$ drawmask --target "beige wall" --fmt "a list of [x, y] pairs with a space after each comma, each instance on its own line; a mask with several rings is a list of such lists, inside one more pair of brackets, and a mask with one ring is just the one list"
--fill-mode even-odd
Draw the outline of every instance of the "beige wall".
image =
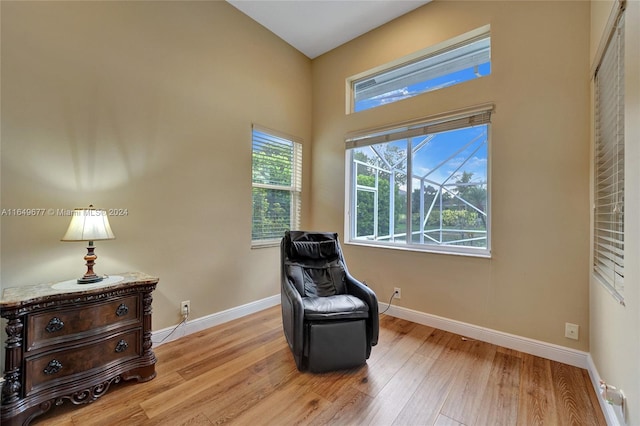
[[[153, 329], [158, 330], [178, 323], [180, 300], [190, 300], [194, 319], [279, 293], [279, 253], [277, 248], [251, 250], [251, 122], [304, 138], [305, 198], [309, 193], [311, 110], [311, 60], [225, 2], [1, 2], [2, 74], [2, 208], [75, 208], [93, 204], [103, 208], [128, 208], [128, 216], [110, 218], [117, 240], [97, 242], [97, 273], [114, 273], [133, 270], [160, 276], [160, 283], [154, 295]], [[54, 216], [37, 217], [2, 217], [1, 283], [4, 288], [72, 278], [83, 274], [84, 244], [60, 242], [70, 218]]]
[[[403, 289], [398, 306], [586, 351], [589, 347], [589, 275], [589, 27], [590, 11], [588, 2], [432, 2], [313, 61], [313, 135], [312, 222], [316, 228], [344, 231], [344, 134], [354, 131], [488, 102], [495, 103], [491, 137], [492, 259], [486, 259], [351, 246], [344, 248], [351, 272], [374, 288], [380, 299], [387, 300], [396, 286]], [[487, 24], [492, 26], [492, 72], [491, 76], [352, 115], [345, 115], [345, 78]], [[581, 325], [579, 342], [564, 338], [565, 321]]]
[[[595, 365], [602, 379], [624, 391], [628, 399], [626, 414], [628, 425], [640, 425], [640, 371], [637, 366], [640, 355], [640, 262], [640, 225], [637, 219], [640, 215], [640, 132], [640, 47], [640, 1], [634, 0], [627, 3], [625, 32], [625, 236], [625, 306], [621, 305], [592, 277], [590, 305], [591, 337], [590, 351]], [[607, 2], [593, 1], [591, 11], [591, 43], [592, 61], [603, 36], [603, 32], [613, 6], [618, 2]]]

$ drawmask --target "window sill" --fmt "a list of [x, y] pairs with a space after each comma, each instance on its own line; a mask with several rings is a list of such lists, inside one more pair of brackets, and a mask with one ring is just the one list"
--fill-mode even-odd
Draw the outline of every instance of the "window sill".
[[257, 249], [273, 247], [279, 247], [281, 242], [281, 239], [277, 239], [273, 240], [266, 240], [252, 241], [251, 244], [251, 249]]
[[343, 242], [348, 245], [360, 246], [383, 249], [388, 249], [435, 254], [473, 257], [491, 259], [492, 256], [490, 250], [484, 249], [462, 248], [463, 247], [457, 248], [437, 246], [433, 246], [398, 244], [385, 244], [362, 241], [352, 241]]

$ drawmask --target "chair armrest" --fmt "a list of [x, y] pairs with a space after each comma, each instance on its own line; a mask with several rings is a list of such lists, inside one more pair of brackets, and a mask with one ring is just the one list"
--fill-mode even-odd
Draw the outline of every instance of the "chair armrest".
[[303, 326], [304, 318], [304, 309], [301, 296], [286, 276], [282, 276], [281, 305], [283, 320], [284, 333], [291, 349], [295, 356], [301, 357], [303, 353], [303, 344], [304, 340], [303, 336], [304, 330]]
[[367, 321], [369, 326], [368, 332], [372, 334], [370, 336], [371, 345], [373, 346], [377, 344], [379, 332], [379, 325], [378, 302], [376, 294], [367, 286], [353, 277], [346, 271], [346, 282], [347, 292], [363, 300], [369, 307], [370, 316]]

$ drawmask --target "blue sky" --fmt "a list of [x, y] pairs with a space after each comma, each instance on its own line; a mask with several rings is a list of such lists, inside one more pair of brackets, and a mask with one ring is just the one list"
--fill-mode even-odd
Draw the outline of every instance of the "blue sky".
[[486, 62], [478, 67], [478, 74], [476, 74], [473, 67], [468, 68], [439, 77], [409, 86], [401, 88], [367, 99], [356, 102], [354, 109], [355, 112], [361, 111], [397, 101], [430, 91], [435, 90], [454, 85], [491, 74], [491, 67], [490, 62]]
[[[473, 173], [471, 182], [486, 183], [487, 177], [487, 124], [444, 132], [431, 135], [431, 139], [414, 153], [412, 160], [412, 174], [414, 178], [427, 176], [428, 180], [441, 184], [446, 182], [454, 184], [464, 172]], [[406, 139], [355, 149], [373, 160], [377, 158], [376, 151], [382, 156], [395, 158], [396, 162], [402, 159], [396, 168], [406, 171]], [[424, 140], [426, 136], [412, 137], [412, 146], [416, 147]], [[399, 152], [385, 156], [385, 152], [390, 152], [395, 148]], [[379, 160], [376, 164], [385, 169], [389, 169]], [[453, 173], [454, 177], [450, 178]]]
[[[483, 125], [435, 134], [434, 138], [413, 156], [413, 175], [422, 177], [430, 173], [427, 178], [438, 183], [442, 183], [453, 173], [460, 176], [464, 171], [473, 173], [472, 182], [486, 182], [487, 162], [487, 126]], [[434, 171], [437, 166], [451, 156], [454, 156]], [[447, 183], [453, 183], [458, 179], [454, 178]]]

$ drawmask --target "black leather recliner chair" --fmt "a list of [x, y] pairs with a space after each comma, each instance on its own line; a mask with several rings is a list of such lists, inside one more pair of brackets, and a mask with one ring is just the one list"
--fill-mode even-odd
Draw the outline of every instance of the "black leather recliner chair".
[[336, 233], [326, 233], [299, 231], [287, 231], [281, 243], [281, 302], [284, 333], [293, 354], [297, 367], [301, 371], [322, 372], [350, 368], [364, 364], [369, 357], [372, 346], [377, 344], [379, 329], [377, 297], [371, 289], [354, 278], [348, 272]]

